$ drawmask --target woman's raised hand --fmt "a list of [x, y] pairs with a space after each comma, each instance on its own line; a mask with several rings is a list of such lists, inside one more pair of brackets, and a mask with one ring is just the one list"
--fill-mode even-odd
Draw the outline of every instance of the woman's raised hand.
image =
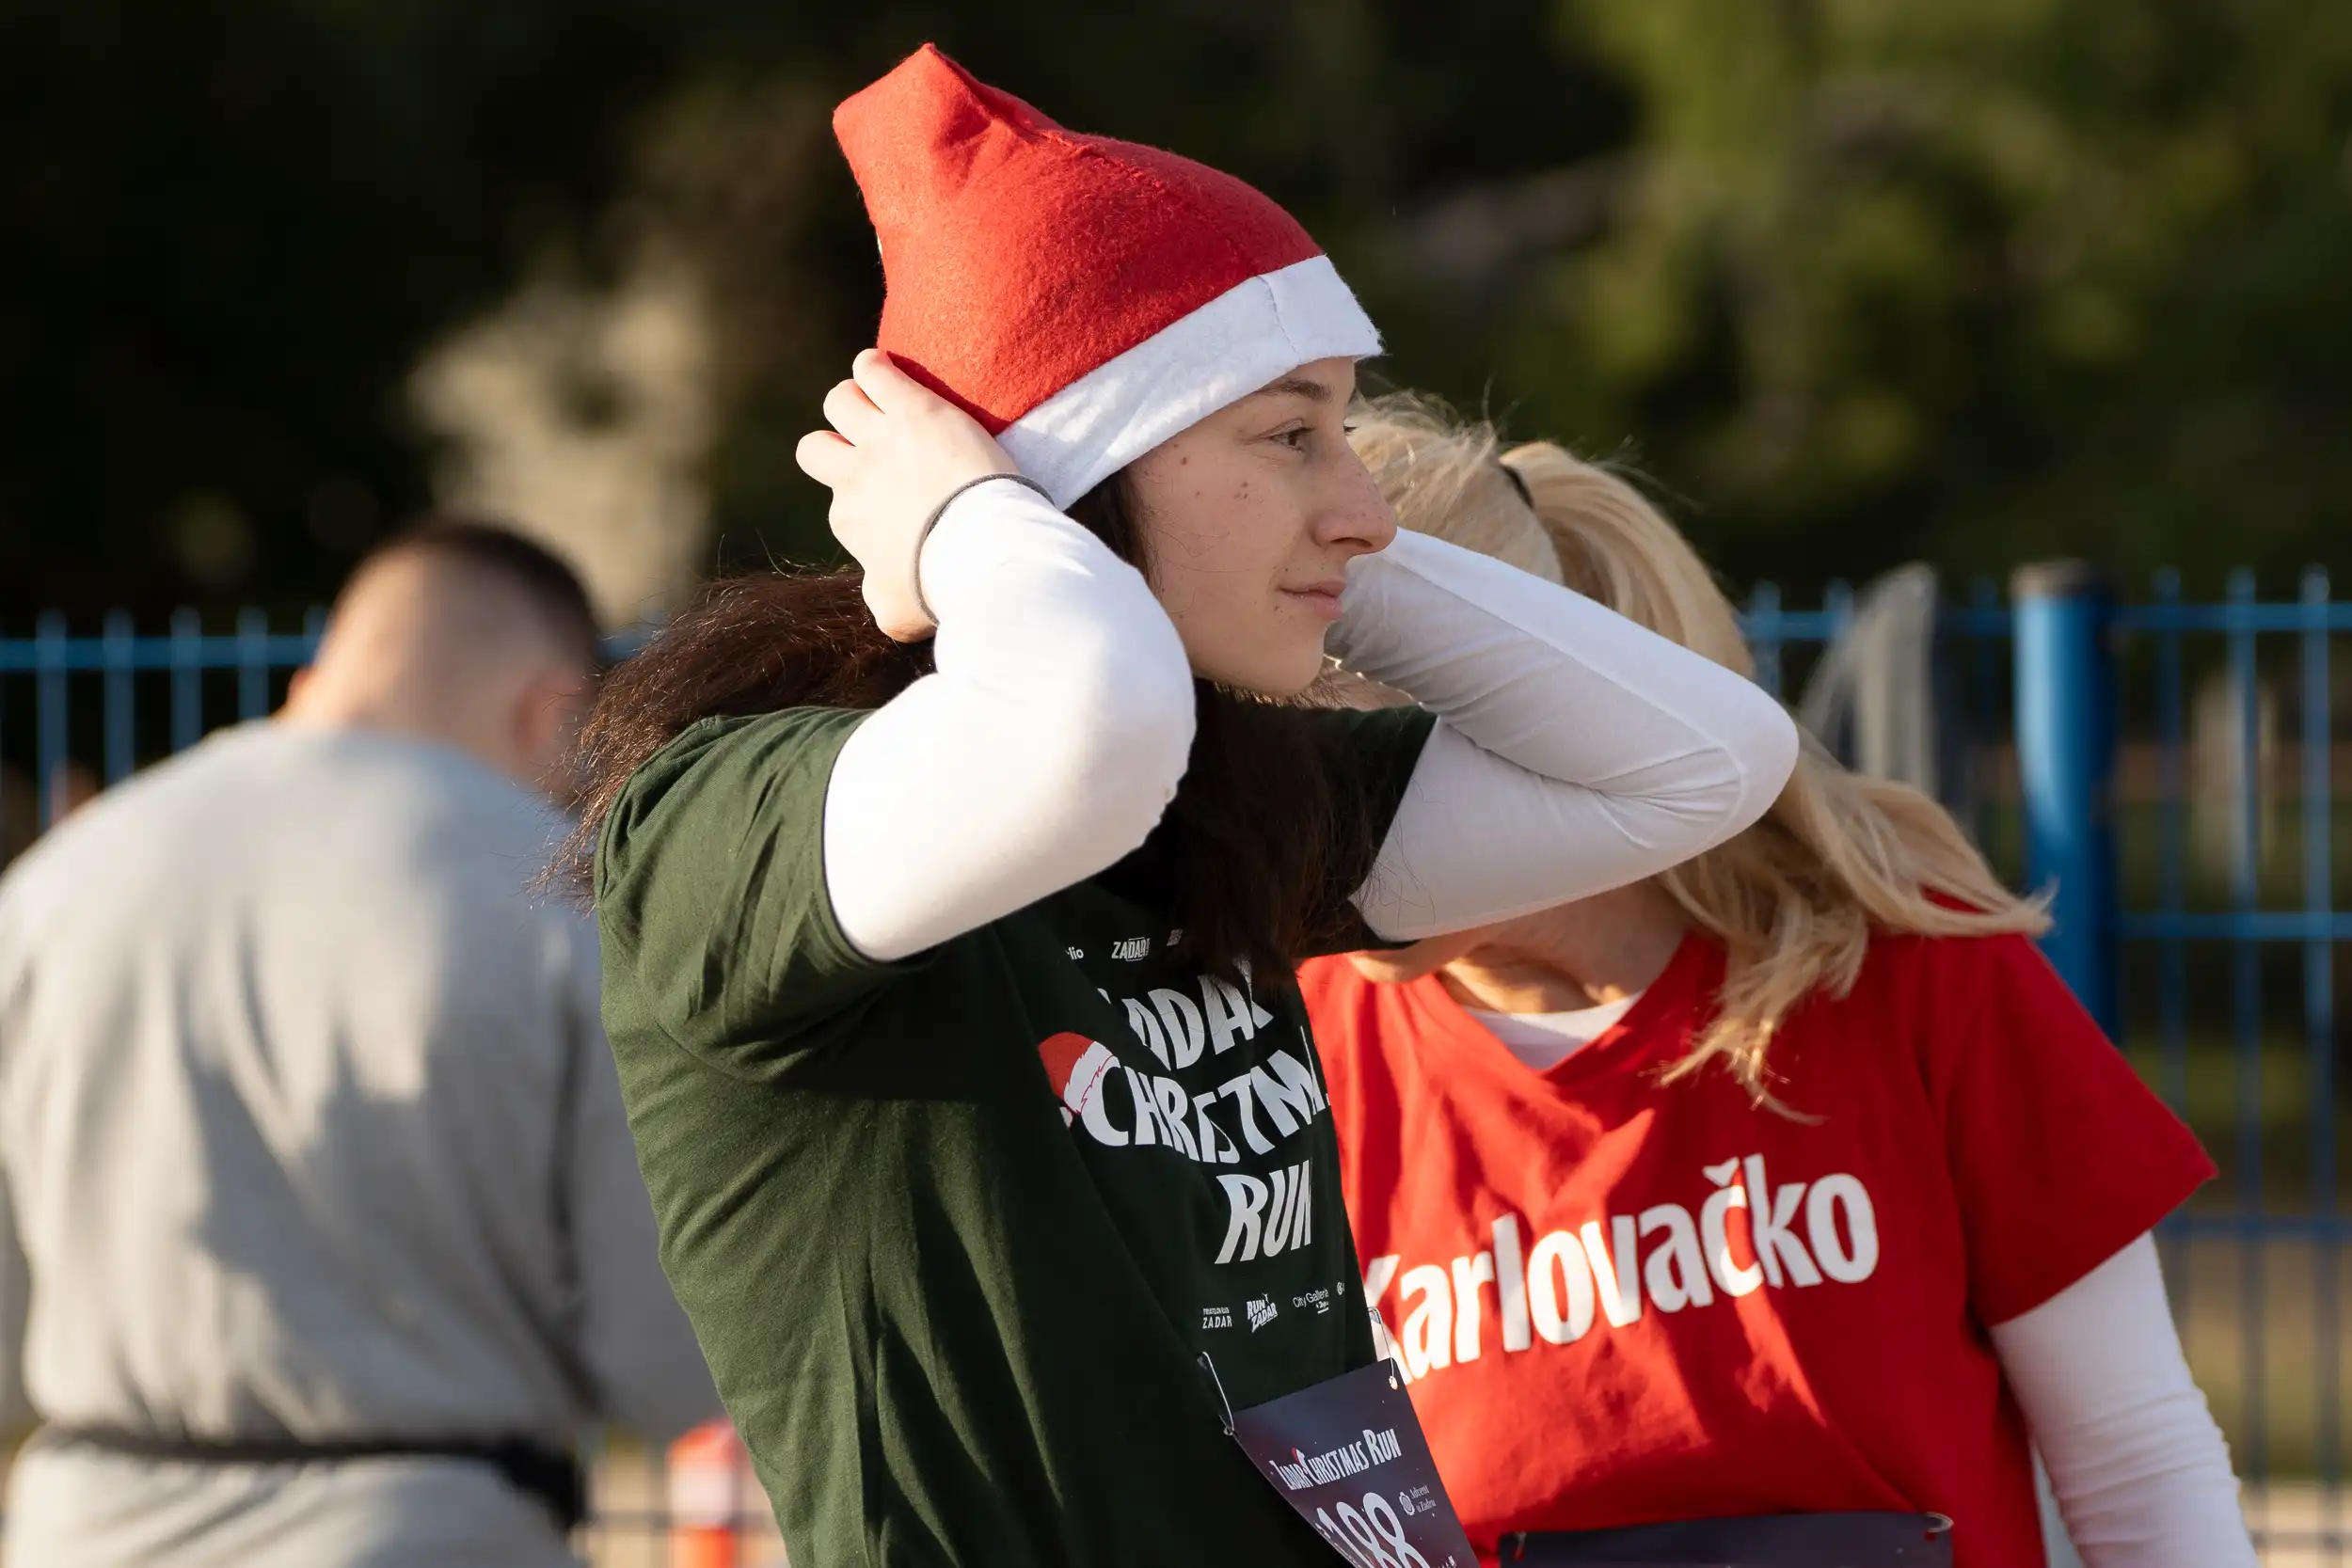
[[834, 491], [829, 515], [833, 533], [865, 570], [864, 598], [881, 628], [898, 641], [917, 641], [936, 629], [918, 591], [917, 563], [923, 531], [941, 503], [958, 487], [993, 473], [1017, 473], [1017, 465], [973, 418], [904, 372], [879, 350], [867, 349], [854, 359], [851, 378], [836, 385], [825, 398], [823, 411], [832, 429], [813, 432], [801, 439], [795, 455], [801, 468]]

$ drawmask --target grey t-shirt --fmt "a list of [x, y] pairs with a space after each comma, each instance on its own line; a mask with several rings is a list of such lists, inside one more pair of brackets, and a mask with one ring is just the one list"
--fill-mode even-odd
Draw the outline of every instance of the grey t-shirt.
[[[45, 1418], [204, 1436], [533, 1435], [557, 1444], [608, 1421], [661, 1440], [717, 1411], [707, 1371], [657, 1262], [652, 1222], [597, 1018], [596, 939], [584, 918], [528, 890], [560, 822], [531, 795], [460, 752], [387, 736], [260, 723], [227, 733], [112, 791], [40, 844], [0, 880], [0, 1178], [32, 1277], [22, 1366], [32, 1403]], [[16, 1563], [567, 1561], [544, 1512], [477, 1465], [437, 1460], [265, 1469], [153, 1465], [37, 1447], [16, 1468], [8, 1518], [8, 1558]]]

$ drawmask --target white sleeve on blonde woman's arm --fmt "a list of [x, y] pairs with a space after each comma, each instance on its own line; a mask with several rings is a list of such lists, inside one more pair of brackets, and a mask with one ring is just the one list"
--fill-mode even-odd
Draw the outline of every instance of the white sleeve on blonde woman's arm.
[[2143, 1236], [2050, 1301], [1990, 1330], [1992, 1341], [2045, 1465], [2071, 1539], [2088, 1568], [2251, 1568], [2257, 1560], [2247, 1532], [2227, 1446], [2185, 1362], [2169, 1312], [2153, 1239]]
[[1750, 681], [1560, 586], [1425, 535], [1402, 531], [1390, 550], [1352, 564], [1344, 613], [1328, 644], [1345, 667], [1406, 692], [1439, 718], [1357, 905], [1374, 932], [1402, 942], [1503, 919], [1639, 880], [1724, 842], [1763, 816], [1788, 779], [1797, 757], [1797, 730], [1778, 702]]
[[919, 566], [924, 594], [938, 621], [934, 673], [919, 680], [867, 719], [843, 746], [828, 785], [823, 832], [827, 888], [845, 936], [871, 958], [903, 958], [1003, 916], [1104, 869], [1139, 846], [1165, 811], [1186, 767], [1195, 719], [1191, 673], [1180, 638], [1140, 574], [1026, 486], [1007, 483], [979, 485], [955, 500], [927, 540]]

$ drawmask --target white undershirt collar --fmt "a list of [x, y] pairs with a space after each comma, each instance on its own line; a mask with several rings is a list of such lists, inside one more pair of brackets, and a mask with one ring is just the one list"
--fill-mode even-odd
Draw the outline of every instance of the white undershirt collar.
[[1506, 1013], [1465, 1007], [1468, 1016], [1493, 1034], [1515, 1056], [1533, 1070], [1547, 1071], [1619, 1022], [1639, 1000], [1643, 993], [1637, 991], [1608, 1003], [1579, 1009], [1535, 1013]]

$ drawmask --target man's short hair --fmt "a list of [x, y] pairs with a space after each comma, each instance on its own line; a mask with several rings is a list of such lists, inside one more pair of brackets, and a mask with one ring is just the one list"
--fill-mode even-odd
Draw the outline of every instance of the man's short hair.
[[510, 529], [483, 519], [453, 513], [432, 513], [420, 517], [383, 541], [364, 558], [349, 581], [356, 583], [372, 568], [396, 559], [425, 557], [453, 562], [493, 578], [524, 595], [537, 612], [546, 629], [588, 671], [599, 667], [601, 643], [596, 622], [584, 588], [573, 569], [552, 552]]

